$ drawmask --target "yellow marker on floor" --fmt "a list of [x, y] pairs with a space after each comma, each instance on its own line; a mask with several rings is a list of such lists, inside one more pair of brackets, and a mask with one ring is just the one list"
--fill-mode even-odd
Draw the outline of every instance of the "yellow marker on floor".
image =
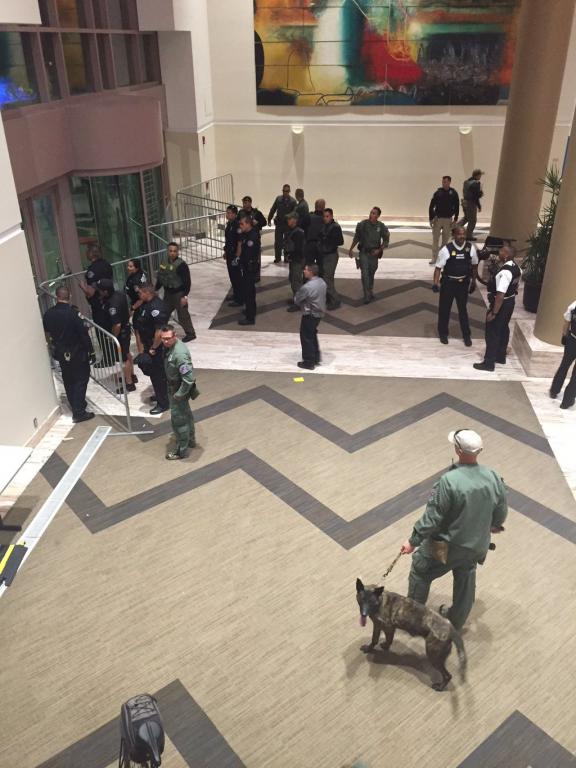
[[3, 557], [0, 561], [0, 575], [3, 571], [5, 566], [13, 551], [15, 547], [16, 546], [12, 544], [10, 545], [9, 545]]
[[293, 380], [296, 383], [300, 383], [304, 382], [304, 377], [294, 377]]

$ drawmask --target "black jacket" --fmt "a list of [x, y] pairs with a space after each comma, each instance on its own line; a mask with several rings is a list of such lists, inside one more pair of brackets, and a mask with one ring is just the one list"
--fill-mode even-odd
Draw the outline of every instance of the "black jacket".
[[339, 224], [334, 220], [329, 224], [324, 224], [319, 239], [322, 253], [327, 254], [337, 252], [339, 246], [344, 244], [344, 240], [342, 230]]
[[447, 190], [442, 187], [437, 189], [432, 198], [429, 207], [429, 220], [432, 221], [435, 217], [442, 218], [458, 218], [460, 208], [458, 192], [451, 187]]
[[[79, 359], [87, 360], [89, 354], [92, 350], [92, 346], [88, 332], [76, 309], [63, 302], [59, 302], [46, 311], [43, 317], [43, 327], [49, 337], [54, 359], [60, 362], [68, 362]], [[70, 355], [67, 360], [66, 355]]]

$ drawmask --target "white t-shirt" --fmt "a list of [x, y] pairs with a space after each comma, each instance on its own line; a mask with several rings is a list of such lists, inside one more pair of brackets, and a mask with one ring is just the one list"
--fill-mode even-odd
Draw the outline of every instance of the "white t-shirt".
[[[511, 271], [506, 269], [506, 270], [501, 268], [499, 272], [496, 275], [495, 279], [497, 292], [505, 294], [509, 287], [513, 277]], [[513, 260], [509, 260], [502, 265], [504, 266], [513, 266], [515, 262]]]
[[565, 313], [564, 314], [564, 320], [570, 322], [572, 318], [572, 313], [576, 308], [576, 301], [573, 301], [568, 307]]
[[[459, 253], [463, 253], [467, 243], [459, 247], [453, 242], [448, 245], [443, 247], [439, 252], [435, 266], [437, 268], [443, 269], [450, 257], [450, 251], [453, 249]], [[477, 265], [479, 262], [476, 248], [472, 243], [471, 246], [470, 254], [472, 265]]]

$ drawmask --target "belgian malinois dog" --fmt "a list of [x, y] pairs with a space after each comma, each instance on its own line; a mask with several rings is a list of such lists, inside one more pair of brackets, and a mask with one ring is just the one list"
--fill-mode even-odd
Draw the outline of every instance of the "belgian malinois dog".
[[427, 656], [432, 665], [442, 676], [442, 681], [433, 683], [432, 687], [438, 691], [444, 690], [452, 677], [445, 667], [445, 662], [451, 651], [453, 641], [456, 646], [459, 658], [461, 680], [465, 682], [466, 656], [462, 639], [450, 621], [439, 613], [411, 599], [392, 592], [385, 592], [384, 587], [364, 586], [361, 580], [357, 578], [356, 583], [357, 600], [360, 610], [360, 624], [365, 627], [367, 616], [374, 623], [371, 644], [362, 646], [364, 653], [373, 652], [383, 631], [386, 639], [380, 646], [387, 651], [392, 644], [396, 629], [402, 629], [414, 636], [424, 637]]

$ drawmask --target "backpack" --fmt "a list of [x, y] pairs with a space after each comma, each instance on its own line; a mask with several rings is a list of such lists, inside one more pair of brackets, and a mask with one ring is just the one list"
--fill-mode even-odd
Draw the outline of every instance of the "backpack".
[[119, 765], [128, 768], [132, 762], [146, 767], [157, 768], [161, 765], [161, 756], [164, 750], [165, 740], [163, 727], [156, 699], [148, 694], [141, 694], [130, 699], [121, 706], [121, 744]]

